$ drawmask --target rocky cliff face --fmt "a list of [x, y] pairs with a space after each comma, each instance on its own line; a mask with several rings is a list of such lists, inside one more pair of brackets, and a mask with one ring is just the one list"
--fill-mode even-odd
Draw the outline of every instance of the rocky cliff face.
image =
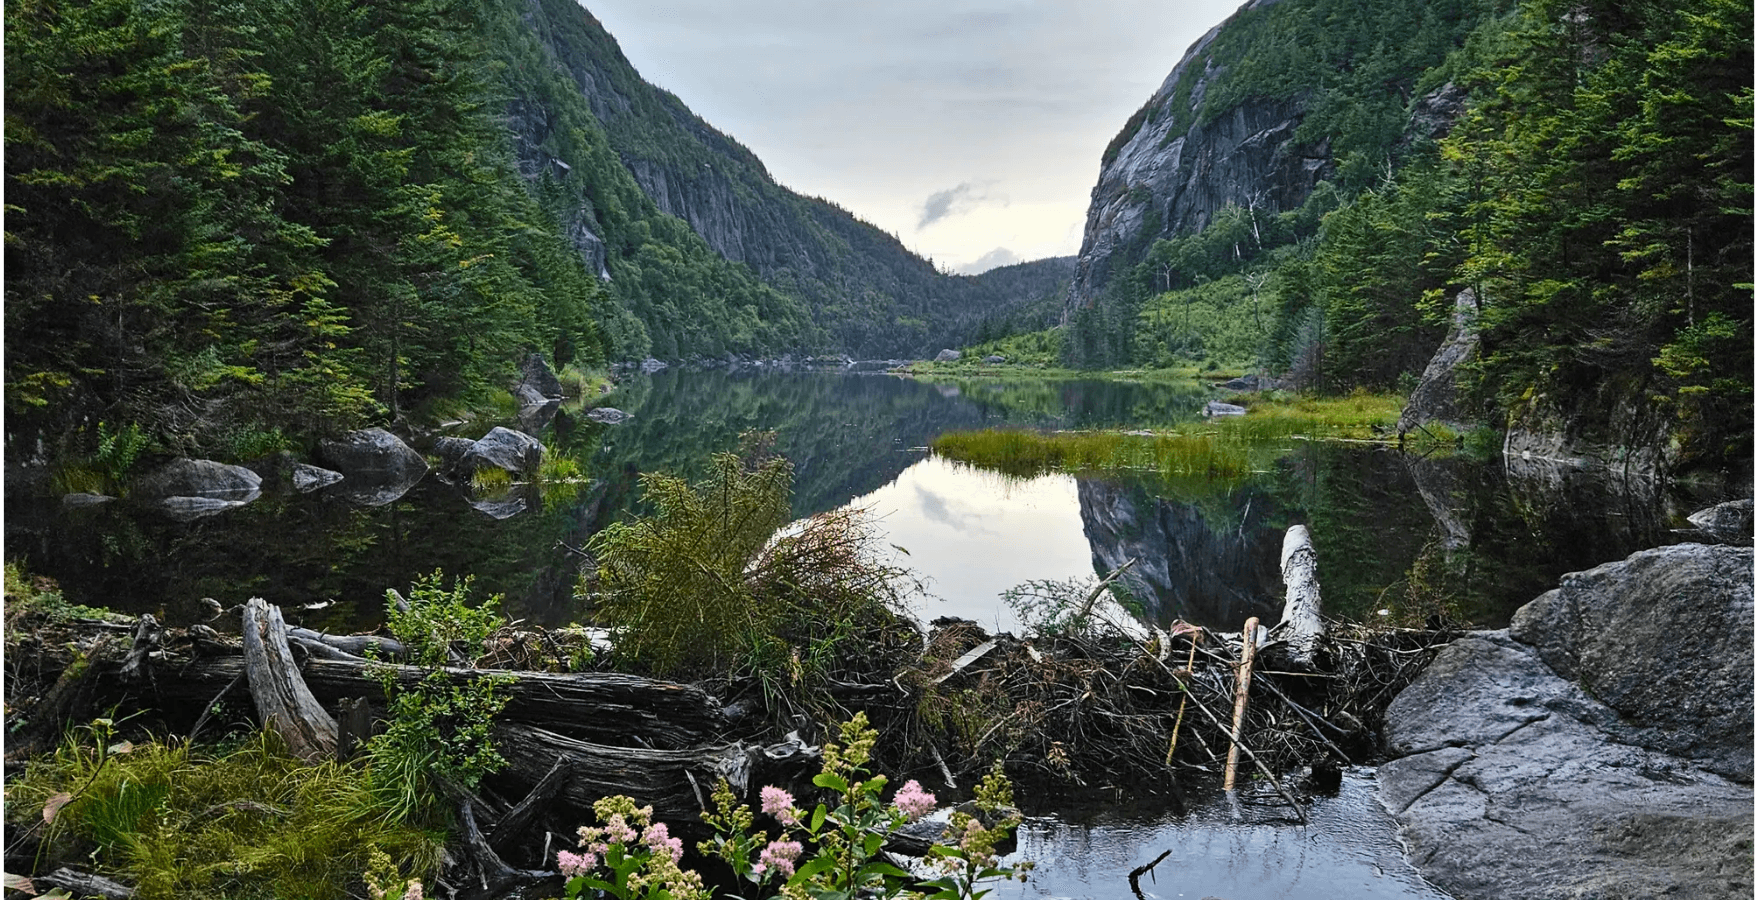
[[1326, 141], [1303, 147], [1293, 140], [1307, 110], [1300, 100], [1249, 100], [1204, 123], [1208, 91], [1228, 73], [1208, 52], [1218, 35], [1243, 14], [1271, 6], [1280, 0], [1252, 0], [1193, 45], [1144, 107], [1129, 121], [1105, 155], [1089, 210], [1069, 303], [1071, 309], [1091, 305], [1111, 279], [1137, 260], [1156, 238], [1200, 231], [1224, 206], [1234, 205], [1272, 214], [1302, 205], [1316, 184], [1334, 174]]

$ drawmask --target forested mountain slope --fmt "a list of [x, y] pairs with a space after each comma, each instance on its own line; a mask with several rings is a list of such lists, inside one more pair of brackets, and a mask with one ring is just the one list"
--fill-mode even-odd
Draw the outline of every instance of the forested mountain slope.
[[338, 0], [19, 0], [6, 8], [6, 436], [12, 460], [84, 454], [113, 470], [145, 449], [245, 459], [348, 428], [492, 400], [527, 351], [542, 350], [557, 366], [655, 355], [675, 359], [794, 353], [918, 354], [958, 342], [961, 335], [1064, 287], [1071, 260], [1023, 264], [974, 278], [942, 275], [887, 235], [823, 201], [804, 199], [774, 184], [754, 156], [638, 77], [600, 26], [570, 0], [423, 0], [371, 5]]
[[1160, 89], [1123, 128], [1105, 153], [1067, 308], [1066, 361], [1087, 366], [1192, 361], [1262, 368], [1318, 390], [1406, 388], [1416, 379], [1444, 333], [1454, 299], [1466, 289], [1479, 310], [1480, 356], [1461, 372], [1462, 400], [1478, 419], [1537, 455], [1598, 458], [1641, 471], [1748, 466], [1751, 423], [1751, 58], [1747, 0], [1582, 0], [1254, 0], [1191, 48]]
[[[691, 112], [675, 95], [647, 83], [624, 57], [612, 36], [574, 0], [517, 0], [524, 33], [514, 40], [516, 111], [511, 117], [525, 171], [552, 174], [545, 157], [578, 167], [551, 120], [557, 113], [596, 119], [617, 159], [659, 210], [685, 222], [725, 259], [745, 264], [764, 281], [802, 305], [835, 348], [859, 356], [912, 355], [958, 343], [986, 318], [1003, 314], [1056, 288], [1064, 263], [1026, 264], [998, 277], [948, 276], [908, 250], [894, 237], [824, 199], [802, 196], [776, 183], [756, 155]], [[674, 345], [655, 333], [655, 352], [662, 356], [716, 352], [697, 341]], [[536, 85], [524, 70], [537, 68], [544, 59], [571, 84]], [[532, 37], [540, 54], [531, 56]]]

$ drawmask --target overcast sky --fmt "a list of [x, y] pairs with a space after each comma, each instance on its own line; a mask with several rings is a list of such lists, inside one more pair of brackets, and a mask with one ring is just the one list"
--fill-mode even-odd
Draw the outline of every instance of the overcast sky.
[[1150, 97], [1189, 45], [1238, 7], [1242, 0], [876, 0], [585, 0], [645, 79], [677, 94], [694, 112], [756, 152], [778, 182], [803, 194], [825, 197], [895, 235], [916, 252], [957, 269], [1076, 253], [1102, 150], [1131, 114]]

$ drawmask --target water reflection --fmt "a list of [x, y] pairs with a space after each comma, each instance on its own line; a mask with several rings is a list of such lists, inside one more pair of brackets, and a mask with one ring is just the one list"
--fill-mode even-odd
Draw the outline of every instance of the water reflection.
[[428, 477], [391, 503], [364, 509], [323, 493], [271, 495], [219, 515], [184, 521], [126, 502], [80, 508], [17, 491], [5, 495], [7, 555], [59, 580], [71, 602], [168, 613], [179, 624], [197, 616], [204, 595], [233, 603], [255, 594], [289, 607], [334, 600], [325, 610], [294, 616], [322, 628], [370, 627], [380, 615], [383, 591], [436, 569], [476, 576], [478, 592], [504, 594], [508, 612], [537, 622], [560, 625], [580, 615], [572, 594], [583, 544], [607, 523], [640, 511], [639, 475], [662, 470], [697, 477], [708, 454], [733, 449], [746, 430], [773, 430], [796, 469], [794, 514], [804, 516], [856, 501], [878, 507], [882, 526], [939, 597], [921, 610], [926, 618], [951, 613], [1002, 628], [1016, 627], [998, 592], [1026, 580], [1086, 577], [1137, 559], [1123, 586], [1149, 617], [1234, 628], [1249, 614], [1271, 621], [1277, 611], [1279, 538], [1290, 524], [1308, 524], [1317, 544], [1326, 609], [1359, 620], [1409, 592], [1451, 597], [1456, 615], [1493, 627], [1568, 571], [1586, 568], [1671, 540], [1671, 517], [1723, 498], [1685, 496], [1563, 472], [1458, 460], [1421, 460], [1381, 448], [1302, 444], [1244, 483], [1056, 476], [1022, 483], [925, 459], [919, 448], [948, 429], [1011, 425], [1056, 428], [1167, 424], [1195, 414], [1204, 395], [1197, 385], [971, 379], [949, 389], [885, 375], [673, 372], [632, 379], [605, 401], [634, 415], [615, 427], [592, 422], [577, 408], [554, 410], [544, 443], [584, 462], [591, 484], [573, 495], [524, 487], [496, 497], [477, 497]]
[[1027, 882], [999, 884], [992, 898], [1077, 898], [1081, 900], [1128, 900], [1133, 897], [1127, 876], [1133, 868], [1148, 864], [1165, 849], [1173, 851], [1139, 882], [1147, 898], [1222, 898], [1226, 900], [1444, 900], [1449, 896], [1426, 883], [1405, 861], [1396, 838], [1395, 826], [1375, 800], [1375, 777], [1369, 769], [1350, 769], [1336, 797], [1316, 797], [1309, 806], [1310, 825], [1298, 827], [1266, 810], [1243, 805], [1240, 820], [1222, 797], [1212, 797], [1186, 815], [1144, 818], [1104, 811], [1084, 819], [1062, 812], [1054, 819], [1029, 819], [1019, 832], [1019, 849], [1007, 861], [1036, 860], [1037, 867]]

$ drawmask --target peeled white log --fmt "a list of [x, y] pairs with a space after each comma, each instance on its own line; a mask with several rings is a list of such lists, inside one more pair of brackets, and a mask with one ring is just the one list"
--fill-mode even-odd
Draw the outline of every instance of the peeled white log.
[[1288, 660], [1295, 665], [1308, 667], [1312, 664], [1318, 647], [1326, 631], [1321, 616], [1321, 599], [1316, 567], [1316, 554], [1307, 526], [1295, 525], [1287, 530], [1282, 547], [1281, 562], [1282, 577], [1286, 587], [1286, 599], [1280, 623], [1274, 629], [1274, 638], [1283, 643]]

